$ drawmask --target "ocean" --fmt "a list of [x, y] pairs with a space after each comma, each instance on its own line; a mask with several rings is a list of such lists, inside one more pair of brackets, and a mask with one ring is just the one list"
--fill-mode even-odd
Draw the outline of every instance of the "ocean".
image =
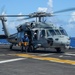
[[0, 44], [11, 44], [5, 39], [0, 39]]
[[[72, 37], [71, 40], [70, 46], [73, 47], [75, 47], [75, 37]], [[0, 44], [11, 44], [5, 39], [0, 39]]]
[[70, 46], [75, 47], [75, 37], [72, 37], [71, 40]]

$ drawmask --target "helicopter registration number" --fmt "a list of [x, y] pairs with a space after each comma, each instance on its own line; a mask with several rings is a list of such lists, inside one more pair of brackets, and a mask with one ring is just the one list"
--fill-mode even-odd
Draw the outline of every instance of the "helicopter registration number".
[[19, 42], [19, 44], [17, 45], [22, 46], [26, 46], [30, 44], [27, 42]]

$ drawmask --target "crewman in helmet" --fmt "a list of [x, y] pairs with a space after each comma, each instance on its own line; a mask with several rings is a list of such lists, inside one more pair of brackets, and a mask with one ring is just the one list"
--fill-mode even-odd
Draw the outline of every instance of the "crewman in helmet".
[[23, 39], [22, 37], [23, 42], [29, 42], [29, 39], [27, 33], [25, 33]]
[[22, 39], [23, 44], [22, 45], [22, 53], [23, 51], [23, 47], [25, 47], [26, 53], [28, 48], [29, 43], [29, 39], [27, 33], [24, 33], [24, 37]]

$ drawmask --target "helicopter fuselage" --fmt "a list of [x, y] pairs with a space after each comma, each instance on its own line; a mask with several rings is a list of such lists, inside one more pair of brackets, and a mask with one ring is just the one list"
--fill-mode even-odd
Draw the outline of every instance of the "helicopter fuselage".
[[[41, 23], [39, 22], [38, 24], [34, 24], [34, 26], [30, 28], [26, 27], [29, 29], [25, 29], [26, 25], [26, 24], [22, 26], [21, 25], [21, 30], [23, 31], [19, 31], [17, 34], [17, 38], [16, 36], [17, 40], [16, 43], [20, 41], [21, 41], [22, 37], [24, 36], [24, 32], [27, 32], [28, 35], [31, 36], [31, 40], [33, 40], [31, 42], [35, 49], [36, 48], [42, 47], [45, 48], [54, 48], [58, 50], [62, 48], [69, 48], [70, 46], [70, 39], [65, 30], [61, 27], [57, 27], [53, 25], [47, 24], [49, 25], [51, 25], [47, 27], [47, 26], [44, 25], [46, 25], [46, 23]], [[43, 26], [44, 26], [46, 26], [44, 28]]]

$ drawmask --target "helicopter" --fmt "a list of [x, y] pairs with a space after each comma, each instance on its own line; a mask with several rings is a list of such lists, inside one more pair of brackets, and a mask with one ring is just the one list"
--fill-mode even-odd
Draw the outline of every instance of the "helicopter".
[[[28, 15], [0, 15], [0, 19], [2, 23], [4, 32], [6, 36], [8, 41], [12, 44], [10, 44], [10, 48], [11, 50], [13, 46], [18, 44], [18, 46], [20, 46], [22, 51], [23, 51], [22, 47], [24, 43], [21, 42], [22, 37], [24, 37], [24, 33], [26, 32], [28, 36], [29, 40], [29, 45], [27, 42], [28, 46], [28, 51], [33, 51], [37, 49], [38, 48], [42, 48], [40, 47], [45, 48], [55, 48], [57, 52], [61, 52], [62, 48], [66, 48], [69, 49], [70, 47], [70, 38], [67, 34], [65, 30], [61, 27], [58, 27], [51, 23], [46, 22], [44, 21], [44, 17], [52, 17], [54, 13], [59, 13], [69, 11], [75, 10], [75, 8], [70, 8], [72, 9], [67, 9], [59, 11], [53, 13], [39, 12], [35, 12]], [[26, 16], [26, 18], [24, 18], [24, 20], [29, 19], [36, 18], [36, 21], [28, 22], [23, 23], [25, 24], [20, 24], [17, 28], [17, 32], [15, 34], [11, 35], [9, 34], [6, 24], [7, 19], [6, 21], [5, 17], [23, 17], [21, 16]]]

